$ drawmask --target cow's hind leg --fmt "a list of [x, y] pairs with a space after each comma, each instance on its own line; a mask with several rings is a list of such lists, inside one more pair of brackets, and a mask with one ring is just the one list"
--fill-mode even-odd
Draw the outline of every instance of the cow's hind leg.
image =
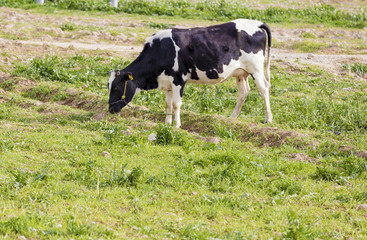
[[237, 77], [236, 81], [238, 89], [238, 96], [237, 103], [232, 113], [231, 118], [237, 118], [240, 113], [242, 107], [244, 102], [246, 99], [250, 91], [250, 87], [248, 81], [248, 73], [246, 73], [246, 75], [239, 77]]
[[166, 94], [166, 115], [165, 124], [172, 124], [172, 113], [173, 101], [173, 97], [172, 90], [169, 90], [165, 92]]
[[270, 82], [267, 81], [265, 77], [263, 72], [259, 71], [252, 74], [252, 78], [253, 77], [256, 84], [259, 89], [265, 104], [266, 113], [265, 118], [265, 123], [272, 122], [272, 115], [270, 105]]

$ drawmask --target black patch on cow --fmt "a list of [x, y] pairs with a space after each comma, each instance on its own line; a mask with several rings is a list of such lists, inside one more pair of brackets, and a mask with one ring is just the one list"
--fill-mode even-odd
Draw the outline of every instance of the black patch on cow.
[[247, 32], [243, 31], [238, 32], [235, 23], [231, 22], [205, 28], [194, 28], [189, 30], [183, 29], [172, 29], [172, 37], [176, 44], [180, 48], [179, 55], [179, 72], [183, 74], [191, 73], [191, 79], [199, 79], [197, 73], [196, 68], [202, 71], [204, 71], [209, 79], [218, 79], [218, 73], [223, 73], [223, 65], [228, 65], [231, 60], [238, 60], [241, 55], [240, 49], [247, 53], [256, 53], [263, 49], [265, 55], [266, 39], [266, 33], [260, 30], [251, 36]]
[[256, 53], [260, 51], [261, 50], [263, 50], [263, 54], [265, 55], [266, 40], [266, 35], [263, 31], [259, 31], [255, 33], [251, 36], [246, 32], [245, 31], [241, 31], [239, 34], [241, 39], [243, 40], [240, 44], [240, 49], [246, 52], [247, 53]]
[[194, 80], [199, 80], [199, 79], [196, 68], [194, 66], [191, 70], [191, 77], [190, 78]]
[[128, 66], [124, 70], [132, 73], [134, 79], [137, 83], [137, 87], [141, 89], [147, 90], [159, 88], [158, 87], [157, 77], [163, 72], [168, 75], [174, 76], [175, 72], [173, 71], [174, 61], [176, 56], [174, 44], [170, 38], [166, 38], [160, 39], [156, 38], [158, 39], [154, 39], [152, 45], [148, 44], [150, 43], [145, 44], [144, 48], [139, 57]]
[[210, 79], [218, 79], [219, 77], [218, 73], [215, 69], [211, 69], [206, 71], [206, 76]]

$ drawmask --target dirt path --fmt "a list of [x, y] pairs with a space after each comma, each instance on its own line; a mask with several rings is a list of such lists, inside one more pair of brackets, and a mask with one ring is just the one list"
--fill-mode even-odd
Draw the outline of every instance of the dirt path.
[[22, 41], [20, 40], [16, 42], [23, 44], [40, 45], [44, 46], [46, 45], [59, 47], [66, 48], [71, 48], [87, 50], [96, 50], [113, 51], [123, 53], [137, 53], [141, 51], [143, 47], [139, 46], [129, 46], [110, 44], [92, 44], [76, 42], [68, 42], [46, 41]]
[[[272, 61], [279, 61], [282, 63], [298, 67], [306, 65], [315, 65], [318, 67], [335, 74], [339, 74], [344, 71], [341, 67], [343, 63], [353, 63], [358, 62], [363, 64], [367, 64], [367, 55], [356, 55], [334, 54], [323, 54], [305, 53], [293, 52], [289, 50], [276, 49], [272, 48]], [[45, 41], [22, 41], [11, 41], [17, 44], [45, 46], [54, 46], [64, 48], [84, 50], [97, 50], [118, 52], [125, 56], [137, 55], [142, 50], [142, 46], [130, 45], [121, 45], [101, 43], [83, 43], [75, 41], [73, 42]], [[0, 42], [8, 42], [12, 40], [0, 39]], [[358, 77], [366, 79], [366, 76], [360, 76]]]

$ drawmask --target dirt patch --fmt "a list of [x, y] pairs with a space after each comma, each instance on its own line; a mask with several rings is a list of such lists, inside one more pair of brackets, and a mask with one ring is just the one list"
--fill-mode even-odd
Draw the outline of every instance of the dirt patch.
[[95, 120], [98, 121], [106, 120], [105, 119], [107, 118], [108, 114], [107, 112], [100, 112], [95, 114], [91, 117]]
[[343, 145], [338, 148], [338, 150], [339, 152], [348, 154], [352, 155], [356, 155], [356, 156], [367, 160], [367, 152], [355, 150], [357, 149], [353, 146], [345, 145]]
[[302, 137], [303, 138], [307, 137], [305, 135], [298, 132], [294, 131], [279, 130], [278, 128], [274, 127], [264, 127], [260, 128], [255, 128], [250, 131], [253, 133], [253, 136], [259, 138], [261, 143], [262, 142], [264, 146], [278, 147], [278, 148], [282, 146], [284, 144], [290, 141], [297, 143], [302, 141]]
[[[330, 73], [334, 73], [336, 77], [341, 76], [348, 74], [354, 77], [362, 79], [367, 80], [367, 75], [359, 75], [342, 68], [343, 63], [356, 63], [367, 64], [367, 54], [363, 55], [356, 55], [334, 54], [323, 54], [303, 53], [299, 53], [291, 52], [288, 50], [272, 49], [272, 60], [281, 61], [281, 64], [277, 65], [287, 65], [292, 67], [295, 69], [304, 67], [308, 65], [311, 66], [313, 65]], [[275, 61], [273, 64], [277, 64]]]
[[291, 160], [295, 161], [306, 162], [316, 162], [320, 161], [316, 158], [312, 158], [304, 154], [300, 153], [291, 153], [293, 154], [289, 154], [288, 156]]

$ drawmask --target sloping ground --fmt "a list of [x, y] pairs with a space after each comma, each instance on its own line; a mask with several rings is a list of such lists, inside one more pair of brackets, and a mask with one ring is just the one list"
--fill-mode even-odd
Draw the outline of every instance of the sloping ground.
[[[123, 56], [127, 58], [135, 58], [142, 49], [142, 39], [157, 30], [153, 29], [148, 30], [146, 21], [127, 18], [120, 19], [101, 17], [90, 18], [85, 16], [72, 16], [31, 14], [22, 10], [15, 10], [1, 7], [0, 14], [6, 21], [1, 24], [5, 38], [0, 38], [0, 48], [3, 52], [0, 61], [3, 71], [11, 71], [14, 61], [27, 62], [36, 56], [73, 54], [88, 51], [99, 51], [108, 56]], [[355, 46], [349, 41], [359, 41], [367, 37], [367, 30], [356, 30], [328, 29], [324, 26], [308, 29], [290, 29], [276, 26], [272, 27], [274, 39], [278, 43], [301, 42], [305, 40], [305, 35], [316, 41], [329, 41], [338, 43], [330, 46], [320, 54], [312, 53], [302, 53], [289, 49], [272, 49], [272, 64], [280, 66], [285, 65], [297, 68], [305, 65], [316, 66], [336, 75], [345, 74], [352, 74], [355, 78], [367, 79], [367, 76], [351, 73], [342, 68], [342, 64], [358, 62], [367, 65], [367, 58], [366, 49], [353, 50], [353, 54], [338, 54], [344, 51], [343, 40], [347, 46]], [[193, 113], [183, 112], [183, 124], [182, 128], [192, 133], [216, 136], [215, 127], [211, 124], [214, 120], [232, 129], [245, 141], [255, 142], [262, 146], [278, 147], [290, 143], [296, 146], [318, 146], [318, 141], [311, 136], [294, 131], [279, 129], [275, 127], [264, 127], [253, 124], [246, 124], [220, 116], [212, 115], [202, 115]], [[70, 89], [59, 89], [51, 87], [52, 92], [43, 99], [32, 100], [26, 104], [19, 104], [22, 108], [33, 104], [44, 105], [44, 111], [52, 112], [59, 106], [69, 106], [76, 110], [81, 110], [94, 113], [94, 119], [98, 120], [111, 119], [106, 111], [106, 99], [102, 100], [101, 96], [85, 91]], [[10, 101], [11, 97], [7, 97], [7, 90], [16, 91], [20, 94], [31, 91], [39, 83], [24, 79], [15, 79], [0, 71], [1, 82], [8, 81], [14, 83], [14, 89], [3, 87], [6, 91], [1, 97], [1, 101]], [[143, 107], [134, 106], [133, 108], [127, 108], [119, 115], [128, 118], [143, 118], [152, 123], [163, 122], [165, 117], [163, 113], [159, 114], [151, 112]], [[174, 20], [176, 27], [192, 27], [206, 25], [202, 22], [194, 22], [184, 23]], [[365, 153], [354, 150], [353, 146], [345, 146], [340, 148], [340, 152], [350, 152], [366, 158]], [[52, 95], [56, 95], [58, 91], [63, 91], [67, 97], [59, 101], [52, 100]], [[61, 26], [66, 23], [73, 23], [77, 29], [74, 31], [62, 30]], [[141, 37], [134, 32], [137, 27], [145, 29]], [[112, 35], [110, 31], [122, 30], [126, 31], [126, 36], [118, 32]], [[25, 40], [11, 40], [12, 36]], [[15, 23], [19, 24], [19, 28], [14, 28]], [[112, 25], [117, 27], [111, 29], [107, 28]], [[356, 49], [364, 46], [362, 42]]]
[[[320, 143], [312, 135], [291, 130], [283, 130], [276, 127], [262, 126], [255, 124], [247, 124], [234, 119], [227, 118], [219, 115], [210, 114], [200, 114], [184, 111], [182, 113], [182, 128], [192, 134], [193, 137], [202, 136], [208, 137], [198, 137], [204, 141], [213, 141], [212, 137], [218, 138], [214, 143], [220, 143], [218, 136], [216, 127], [213, 123], [223, 126], [233, 133], [238, 138], [250, 142], [261, 147], [273, 147], [280, 148], [285, 144], [292, 145], [297, 148], [301, 149], [312, 148], [317, 148]], [[107, 102], [98, 95], [85, 91], [69, 88], [65, 89], [52, 87], [52, 91], [41, 97], [37, 96], [25, 101], [17, 102], [17, 106], [27, 109], [35, 106], [39, 107], [42, 106], [41, 112], [45, 114], [62, 114], [66, 116], [72, 113], [61, 106], [68, 106], [74, 109], [73, 113], [83, 111], [92, 114], [93, 121], [102, 121], [104, 120], [115, 121], [116, 117], [122, 117], [127, 119], [131, 119], [132, 124], [136, 119], [144, 119], [147, 128], [164, 122], [165, 114], [153, 112], [145, 107], [130, 104], [117, 115], [110, 115], [107, 110]], [[23, 96], [41, 84], [22, 78], [15, 78], [0, 71], [0, 83], [5, 89], [0, 88], [0, 102], [4, 103], [13, 101], [10, 96], [10, 91]], [[367, 160], [367, 152], [360, 151], [353, 146], [346, 145], [342, 145], [338, 147], [339, 154], [355, 155]], [[318, 161], [305, 155], [291, 155], [290, 158], [302, 161]], [[53, 100], [53, 97], [61, 92], [68, 94], [63, 100]], [[5, 80], [10, 87], [7, 89], [3, 84]], [[131, 127], [135, 127], [133, 123]]]

